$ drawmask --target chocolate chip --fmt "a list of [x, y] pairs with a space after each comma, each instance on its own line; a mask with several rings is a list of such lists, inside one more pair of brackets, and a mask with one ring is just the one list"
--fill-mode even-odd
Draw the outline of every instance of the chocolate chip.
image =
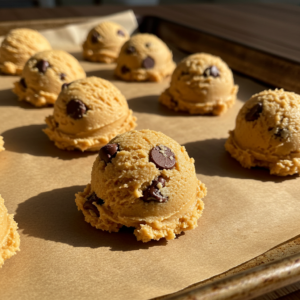
[[170, 169], [174, 168], [176, 161], [174, 153], [167, 147], [163, 145], [161, 145], [154, 147], [150, 152], [150, 162], [152, 162], [155, 164], [157, 168], [161, 170], [164, 169]]
[[143, 60], [142, 64], [142, 68], [149, 69], [153, 68], [155, 64], [155, 63], [154, 59], [149, 56], [148, 56]]
[[84, 103], [81, 100], [77, 99], [72, 99], [68, 102], [67, 107], [67, 115], [74, 119], [79, 119], [83, 118], [83, 115], [86, 114], [86, 113], [88, 109]]
[[83, 204], [83, 208], [86, 210], [92, 210], [96, 215], [98, 218], [100, 215], [100, 214], [96, 206], [92, 204], [94, 203], [92, 202], [97, 202], [98, 199], [101, 199], [97, 197], [95, 193], [94, 193], [88, 197], [87, 198], [86, 202]]
[[35, 67], [39, 70], [38, 71], [41, 73], [45, 73], [50, 66], [49, 62], [44, 60], [40, 60], [36, 63]]
[[125, 33], [121, 30], [118, 30], [117, 33], [117, 35], [125, 37]]
[[91, 41], [93, 44], [98, 43], [98, 38], [100, 38], [100, 34], [98, 32], [94, 31], [91, 36]]
[[62, 88], [62, 90], [68, 88], [71, 83], [66, 83], [62, 84], [61, 90]]
[[104, 204], [104, 200], [98, 197], [97, 196], [95, 192], [94, 192], [89, 196], [87, 197], [87, 201], [91, 202], [91, 203], [95, 202], [99, 205], [103, 205]]
[[203, 74], [204, 74], [205, 77], [209, 77], [210, 76], [215, 77], [215, 78], [220, 76], [218, 68], [215, 66], [211, 66], [205, 69]]
[[60, 76], [60, 80], [65, 80], [66, 76], [66, 74], [65, 73], [61, 73]]
[[114, 158], [119, 150], [119, 148], [118, 144], [108, 144], [106, 145], [100, 149], [99, 154], [100, 158], [105, 161], [106, 164], [110, 163], [112, 158]]
[[100, 215], [100, 214], [96, 206], [94, 206], [91, 202], [87, 201], [83, 204], [83, 208], [86, 210], [92, 210], [96, 215], [98, 218]]
[[144, 189], [142, 200], [147, 201], [156, 201], [162, 203], [167, 201], [168, 199], [168, 197], [162, 195], [158, 186], [159, 182], [163, 188], [165, 185], [165, 179], [161, 176], [157, 179], [152, 181], [151, 185], [145, 190]]
[[125, 74], [131, 71], [130, 70], [126, 65], [125, 67], [125, 65], [121, 67], [121, 73]]
[[253, 106], [247, 113], [245, 117], [246, 121], [250, 122], [253, 121], [257, 120], [260, 116], [263, 110], [263, 104], [260, 102], [259, 102]]
[[189, 75], [189, 72], [185, 71], [182, 71], [181, 74], [181, 76]]
[[145, 45], [148, 49], [151, 45], [151, 43], [146, 43]]
[[134, 46], [128, 46], [126, 50], [127, 55], [128, 54], [132, 54], [136, 52], [136, 50]]
[[26, 90], [27, 86], [24, 78], [22, 78], [20, 79], [20, 83]]
[[288, 129], [284, 128], [277, 128], [275, 133], [274, 134], [275, 137], [281, 139], [287, 139], [290, 134], [290, 131]]

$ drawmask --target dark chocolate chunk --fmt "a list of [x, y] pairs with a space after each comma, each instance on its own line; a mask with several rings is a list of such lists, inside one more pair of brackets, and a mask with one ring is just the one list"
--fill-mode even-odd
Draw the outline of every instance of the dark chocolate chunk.
[[189, 72], [185, 71], [182, 71], [181, 74], [181, 76], [189, 75]]
[[62, 84], [61, 90], [62, 88], [62, 90], [68, 88], [71, 83], [66, 83]]
[[128, 46], [126, 50], [127, 55], [128, 54], [132, 54], [136, 52], [136, 50], [134, 46]]
[[99, 205], [103, 205], [104, 204], [104, 200], [98, 197], [94, 191], [90, 196], [87, 197], [87, 201], [91, 202], [91, 203], [95, 202]]
[[155, 62], [153, 58], [149, 56], [147, 56], [142, 62], [142, 68], [149, 69], [153, 68], [155, 64]]
[[117, 33], [117, 35], [125, 37], [125, 33], [121, 30], [118, 30]]
[[245, 117], [246, 121], [250, 122], [253, 121], [257, 120], [260, 116], [263, 110], [263, 104], [260, 102], [259, 102], [253, 106], [246, 114]]
[[24, 78], [22, 78], [20, 79], [20, 83], [26, 90], [27, 86]]
[[147, 43], [145, 45], [148, 49], [149, 47], [150, 49], [151, 43]]
[[280, 139], [284, 139], [288, 138], [289, 134], [290, 136], [290, 131], [288, 129], [284, 128], [277, 128], [275, 133], [274, 134], [275, 137]]
[[41, 73], [45, 73], [50, 66], [49, 62], [44, 60], [40, 60], [36, 63], [35, 67], [39, 70], [38, 71]]
[[60, 80], [63, 80], [61, 81], [65, 80], [66, 76], [66, 74], [65, 73], [61, 73], [60, 76]]
[[74, 119], [79, 119], [83, 118], [83, 115], [86, 114], [86, 113], [88, 109], [84, 103], [81, 100], [77, 99], [72, 99], [68, 102], [67, 107], [67, 115]]
[[94, 31], [91, 36], [91, 41], [93, 44], [98, 43], [98, 38], [100, 38], [100, 34], [98, 32]]
[[162, 195], [158, 186], [159, 182], [163, 188], [165, 185], [165, 179], [161, 176], [157, 179], [152, 181], [151, 185], [145, 190], [144, 189], [142, 200], [147, 201], [156, 201], [162, 203], [167, 201], [168, 199], [168, 197]]
[[97, 208], [93, 203], [95, 202], [99, 205], [103, 205], [104, 204], [104, 200], [98, 197], [97, 196], [95, 193], [94, 191], [90, 196], [88, 196], [86, 201], [83, 205], [83, 208], [86, 210], [92, 210], [99, 218], [100, 214]]
[[205, 69], [203, 74], [204, 74], [205, 77], [209, 77], [210, 76], [215, 77], [215, 78], [220, 76], [218, 68], [215, 66], [211, 66]]
[[163, 145], [160, 145], [155, 147], [150, 151], [150, 155], [149, 160], [155, 164], [157, 168], [161, 170], [164, 169], [170, 169], [174, 168], [176, 161], [174, 153], [167, 147]]
[[92, 210], [96, 215], [98, 218], [100, 215], [100, 214], [96, 206], [94, 206], [91, 202], [87, 201], [83, 204], [83, 208], [86, 210]]
[[110, 163], [112, 158], [114, 158], [119, 150], [119, 148], [118, 144], [108, 144], [106, 145], [100, 149], [99, 154], [100, 158], [105, 161], [106, 164]]
[[121, 71], [124, 75], [125, 74], [131, 71], [130, 70], [126, 65], [125, 67], [125, 65], [121, 67]]

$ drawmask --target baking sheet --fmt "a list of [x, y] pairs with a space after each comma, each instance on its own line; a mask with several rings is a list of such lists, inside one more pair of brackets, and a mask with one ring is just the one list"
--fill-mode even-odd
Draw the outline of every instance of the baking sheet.
[[[158, 104], [158, 95], [169, 85], [169, 78], [161, 83], [124, 83], [113, 77], [113, 66], [82, 61], [79, 46], [65, 47], [77, 57], [89, 76], [99, 76], [110, 80], [121, 90], [138, 120], [138, 129], [146, 128], [161, 131], [185, 146], [190, 156], [195, 157], [197, 177], [208, 187], [208, 195], [204, 198], [205, 209], [198, 228], [181, 235], [176, 239], [168, 242], [164, 240], [145, 243], [138, 242], [129, 230], [109, 234], [93, 228], [85, 222], [82, 213], [77, 211], [73, 194], [82, 190], [90, 180], [91, 168], [97, 154], [64, 151], [57, 149], [42, 131], [45, 126], [44, 118], [52, 112], [52, 108], [39, 109], [17, 101], [17, 97], [11, 92], [12, 83], [19, 78], [10, 76], [0, 76], [0, 133], [4, 138], [6, 151], [0, 153], [0, 191], [10, 213], [15, 213], [15, 219], [19, 223], [21, 239], [21, 252], [7, 261], [0, 271], [0, 283], [1, 299], [147, 299], [175, 292], [193, 284], [224, 272], [261, 254], [281, 243], [300, 234], [300, 221], [299, 176], [291, 176], [284, 178], [269, 175], [267, 170], [259, 169], [245, 170], [225, 152], [224, 145], [229, 130], [233, 128], [238, 110], [251, 95], [267, 87], [239, 75], [235, 75], [235, 81], [240, 87], [237, 104], [224, 115], [219, 117], [203, 116], [190, 116], [186, 114], [172, 112]], [[182, 54], [175, 52], [176, 60], [182, 59]]]

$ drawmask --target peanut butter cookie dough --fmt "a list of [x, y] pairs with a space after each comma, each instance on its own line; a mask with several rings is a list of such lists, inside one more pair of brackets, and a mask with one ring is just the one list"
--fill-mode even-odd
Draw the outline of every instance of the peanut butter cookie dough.
[[82, 151], [97, 151], [114, 137], [118, 134], [134, 129], [136, 125], [136, 120], [128, 106], [126, 99], [114, 85], [103, 79], [95, 77], [88, 77], [63, 86], [60, 94], [54, 106], [54, 114], [46, 118], [46, 122], [49, 127], [43, 130], [58, 148], [68, 150], [78, 149]]
[[121, 48], [124, 43], [129, 39], [129, 35], [125, 28], [118, 24], [111, 22], [104, 22], [99, 24], [95, 27], [89, 32], [86, 40], [83, 45], [83, 57], [87, 60], [95, 62], [99, 62], [110, 63], [115, 62], [119, 54]]
[[76, 202], [78, 209], [83, 212], [86, 221], [98, 229], [117, 233], [122, 226], [135, 227], [134, 233], [139, 241], [147, 242], [151, 240], [158, 240], [162, 238], [169, 240], [173, 239], [182, 232], [197, 227], [197, 221], [201, 216], [204, 206], [202, 199], [206, 194], [205, 185], [198, 180], [195, 173], [194, 160], [189, 157], [184, 147], [162, 133], [149, 130], [132, 131], [119, 135], [101, 149], [92, 169], [91, 184], [88, 184], [84, 191], [76, 194]]
[[286, 92], [282, 89], [275, 90], [267, 90], [254, 95], [246, 102], [239, 112], [236, 121], [236, 125], [234, 130], [229, 132], [230, 135], [225, 145], [226, 150], [246, 168], [250, 168], [256, 166], [270, 168], [270, 173], [281, 176], [291, 175], [300, 172], [300, 96], [291, 92]]
[[4, 150], [5, 150], [4, 145], [4, 141], [2, 136], [0, 136], [0, 152]]
[[68, 83], [87, 76], [77, 60], [73, 56], [62, 50], [50, 50], [37, 53], [28, 60], [23, 70], [21, 79], [13, 84], [15, 85], [13, 91], [21, 101], [26, 101], [37, 107], [40, 107], [49, 105], [53, 105], [56, 100], [58, 95], [61, 91], [61, 87], [64, 83]]
[[3, 198], [2, 198], [0, 194], [0, 269], [4, 263], [5, 260], [10, 258], [11, 257], [16, 254], [17, 251], [19, 251], [20, 239], [19, 235], [17, 231], [18, 227], [16, 222], [14, 221], [13, 216], [12, 214], [8, 214], [6, 207], [5, 207]]
[[236, 99], [236, 95], [238, 90], [238, 86], [234, 84], [233, 75], [227, 64], [218, 57], [204, 53], [198, 53], [189, 56], [179, 63], [172, 76], [170, 87], [161, 94], [159, 100], [162, 104], [175, 111], [185, 111], [191, 114], [208, 114], [219, 115], [227, 111], [227, 109], [233, 105]]
[[7, 34], [1, 45], [0, 50], [0, 71], [7, 74], [16, 75], [20, 75], [27, 60], [33, 55], [38, 52], [51, 49], [49, 42], [39, 33], [31, 29], [21, 28], [12, 30]]
[[123, 46], [117, 61], [117, 66], [115, 70], [115, 75], [124, 80], [129, 81], [151, 81], [160, 82], [165, 76], [171, 75], [176, 65], [173, 61], [172, 53], [164, 42], [154, 35], [150, 34], [137, 34], [130, 38]]

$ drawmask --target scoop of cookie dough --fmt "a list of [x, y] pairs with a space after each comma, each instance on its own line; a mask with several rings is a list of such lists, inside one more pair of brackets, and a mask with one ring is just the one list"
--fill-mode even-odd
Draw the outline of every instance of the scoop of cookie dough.
[[229, 132], [230, 135], [225, 145], [226, 150], [246, 168], [257, 166], [269, 168], [271, 174], [283, 176], [299, 173], [300, 169], [300, 96], [294, 93], [276, 89], [277, 90], [267, 90], [254, 95], [246, 102], [239, 112], [236, 121], [236, 125], [234, 130]]
[[118, 134], [134, 129], [136, 125], [136, 120], [128, 106], [126, 99], [114, 85], [103, 79], [95, 77], [88, 77], [63, 86], [60, 94], [54, 106], [54, 114], [46, 118], [46, 122], [48, 126], [44, 131], [55, 144], [58, 148], [68, 150], [79, 149], [82, 151], [97, 151], [114, 137]]
[[3, 198], [2, 198], [0, 194], [0, 269], [4, 263], [5, 260], [16, 254], [17, 251], [19, 251], [20, 239], [19, 235], [17, 231], [18, 227], [16, 222], [14, 221], [13, 216], [12, 214], [8, 214], [6, 207], [5, 207]]
[[130, 38], [123, 46], [120, 52], [120, 54], [117, 60], [117, 65], [115, 71], [115, 75], [126, 81], [152, 81], [159, 82], [165, 77], [172, 74], [176, 64], [173, 62], [172, 53], [164, 42], [154, 35], [150, 34], [137, 34]]
[[5, 150], [4, 145], [4, 141], [2, 136], [0, 136], [0, 152], [4, 150]]
[[17, 75], [21, 74], [24, 66], [28, 59], [33, 55], [38, 52], [51, 49], [49, 42], [39, 33], [31, 29], [21, 28], [12, 30], [7, 34], [1, 45], [0, 50], [0, 70], [4, 73], [13, 75]]
[[135, 227], [134, 233], [138, 240], [146, 242], [163, 238], [170, 240], [182, 232], [197, 227], [197, 221], [201, 216], [204, 206], [202, 199], [206, 194], [205, 185], [198, 180], [195, 173], [194, 160], [188, 156], [185, 148], [164, 134], [150, 130], [142, 130], [140, 131], [132, 131], [119, 135], [102, 148], [101, 148], [92, 168], [91, 184], [88, 184], [84, 191], [76, 194], [76, 202], [78, 209], [82, 211], [87, 222], [99, 229], [111, 232], [118, 232], [122, 226]]
[[170, 87], [163, 92], [160, 97], [159, 100], [162, 104], [175, 111], [186, 111], [191, 114], [208, 114], [219, 115], [227, 111], [235, 102], [238, 86], [234, 85], [233, 75], [227, 64], [218, 57], [204, 53], [198, 53], [189, 56], [180, 62], [176, 68], [172, 76]]
[[15, 85], [13, 91], [21, 101], [26, 101], [37, 107], [40, 107], [54, 104], [61, 90], [61, 86], [65, 83], [68, 83], [86, 76], [84, 71], [77, 60], [73, 56], [62, 50], [50, 50], [37, 53], [28, 60], [23, 70], [21, 79], [13, 84]]
[[121, 25], [111, 22], [104, 22], [99, 24], [95, 27], [89, 32], [86, 40], [83, 45], [83, 57], [87, 60], [95, 62], [99, 62], [110, 63], [115, 62], [119, 54], [121, 48], [124, 43], [129, 39], [129, 35], [127, 31]]

